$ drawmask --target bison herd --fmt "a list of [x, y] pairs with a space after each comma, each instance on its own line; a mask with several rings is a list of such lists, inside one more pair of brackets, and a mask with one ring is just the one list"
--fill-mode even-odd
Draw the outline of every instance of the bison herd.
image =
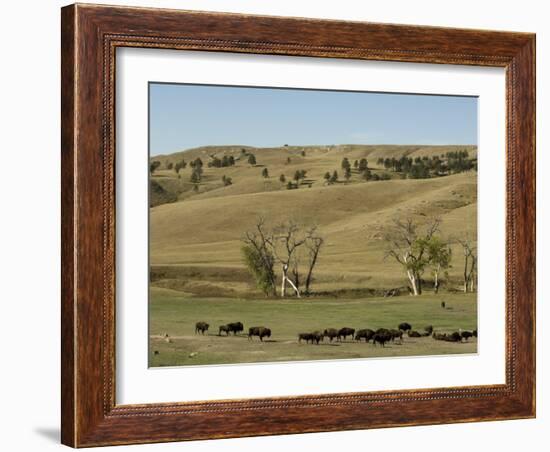
[[392, 329], [380, 328], [376, 330], [368, 329], [363, 329], [355, 330], [354, 328], [344, 327], [340, 329], [330, 328], [326, 329], [322, 332], [316, 331], [309, 333], [298, 333], [298, 342], [315, 343], [317, 344], [327, 338], [332, 342], [333, 340], [340, 341], [344, 340], [348, 337], [359, 342], [364, 339], [366, 344], [372, 341], [373, 345], [379, 344], [380, 346], [384, 347], [386, 343], [397, 340], [402, 343], [405, 332], [409, 338], [417, 338], [431, 336], [436, 340], [442, 340], [452, 342], [460, 342], [464, 339], [466, 341], [472, 337], [477, 337], [477, 330], [471, 331], [464, 331], [454, 332], [450, 334], [444, 333], [436, 333], [431, 325], [425, 327], [422, 332], [414, 330], [409, 323], [404, 322], [398, 325], [397, 329]]
[[[244, 331], [244, 326], [242, 322], [235, 322], [222, 325], [220, 325], [218, 329], [218, 336], [222, 336], [223, 332], [225, 336], [229, 336], [231, 333], [235, 336], [240, 333]], [[271, 331], [269, 328], [262, 326], [257, 327], [250, 327], [248, 333], [248, 340], [252, 339], [254, 336], [258, 336], [261, 342], [265, 338], [271, 338]], [[195, 324], [195, 334], [200, 334], [204, 335], [208, 330], [210, 326], [207, 322], [201, 321]]]
[[[433, 326], [429, 325], [423, 328], [421, 332], [413, 329], [411, 324], [404, 322], [398, 325], [396, 329], [392, 329], [380, 328], [376, 330], [368, 329], [361, 329], [357, 330], [349, 327], [344, 327], [339, 329], [331, 328], [327, 328], [323, 332], [317, 331], [302, 333], [298, 333], [298, 342], [302, 344], [302, 341], [313, 344], [318, 344], [326, 338], [331, 342], [334, 340], [338, 342], [345, 341], [348, 337], [359, 342], [363, 340], [368, 344], [371, 340], [373, 345], [378, 345], [385, 347], [386, 343], [398, 340], [402, 343], [404, 334], [412, 338], [426, 337], [430, 336], [435, 340], [440, 340], [450, 342], [457, 342], [468, 341], [469, 338], [473, 337], [477, 338], [477, 329], [472, 331], [465, 331], [461, 330], [450, 333], [439, 333], [435, 332]], [[218, 335], [230, 336], [231, 332], [234, 336], [244, 331], [244, 326], [242, 322], [234, 322], [219, 326]], [[263, 342], [264, 338], [270, 338], [272, 334], [271, 329], [264, 326], [257, 326], [248, 328], [248, 339], [251, 340], [256, 336]], [[196, 322], [195, 329], [195, 334], [203, 334], [208, 331], [210, 325], [204, 321]]]

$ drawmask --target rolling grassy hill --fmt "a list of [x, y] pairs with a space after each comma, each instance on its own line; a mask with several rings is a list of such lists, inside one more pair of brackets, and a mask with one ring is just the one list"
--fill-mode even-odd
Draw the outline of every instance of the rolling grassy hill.
[[[231, 282], [237, 292], [254, 290], [245, 272], [239, 272], [237, 280], [229, 281], [222, 275], [243, 267], [241, 252], [241, 239], [246, 230], [250, 230], [260, 215], [271, 225], [289, 218], [306, 225], [317, 225], [325, 241], [316, 270], [315, 291], [333, 290], [339, 287], [353, 288], [402, 286], [405, 282], [402, 271], [397, 264], [384, 258], [385, 244], [381, 236], [394, 219], [410, 217], [422, 222], [433, 216], [442, 217], [442, 235], [453, 236], [467, 232], [475, 234], [477, 205], [476, 171], [429, 179], [401, 179], [393, 172], [391, 180], [366, 182], [353, 169], [350, 181], [326, 185], [323, 176], [326, 172], [341, 171], [340, 164], [345, 155], [353, 165], [354, 160], [366, 157], [373, 172], [388, 173], [375, 162], [380, 157], [439, 155], [458, 148], [449, 146], [348, 146], [254, 149], [239, 146], [200, 148], [166, 156], [154, 156], [163, 164], [201, 157], [204, 163], [204, 175], [198, 193], [193, 192], [190, 181], [191, 167], [181, 170], [179, 179], [174, 171], [159, 169], [152, 178], [170, 193], [175, 193], [179, 186], [178, 201], [151, 207], [150, 226], [150, 255], [152, 268], [163, 266], [179, 266], [185, 281], [201, 278], [190, 278], [188, 268], [216, 268], [218, 276], [202, 282], [201, 286], [216, 284], [228, 288]], [[226, 152], [238, 158], [234, 167], [208, 168], [206, 164], [210, 155], [221, 157]], [[278, 180], [281, 173], [289, 180], [296, 170], [307, 170], [306, 178], [298, 190], [287, 190], [285, 184]], [[251, 166], [240, 156], [242, 148], [255, 153], [257, 165]], [[449, 271], [451, 279], [460, 277], [459, 250], [455, 249], [455, 265]], [[222, 175], [232, 177], [233, 185], [223, 186]], [[270, 176], [264, 179], [260, 172], [267, 167]], [[468, 147], [471, 156], [476, 155], [476, 148]], [[173, 288], [170, 282], [157, 282]], [[177, 279], [177, 272], [172, 270], [173, 279]]]
[[[213, 146], [196, 148], [167, 155], [154, 156], [150, 160], [161, 162], [161, 167], [154, 174], [153, 181], [180, 200], [199, 195], [204, 196], [225, 196], [232, 194], [257, 193], [284, 189], [284, 184], [279, 181], [279, 177], [282, 173], [290, 181], [297, 170], [307, 170], [307, 175], [303, 185], [315, 187], [324, 185], [324, 172], [337, 170], [341, 181], [344, 180], [341, 165], [342, 158], [347, 157], [351, 163], [362, 158], [368, 159], [370, 168], [375, 173], [388, 173], [383, 168], [377, 165], [378, 158], [418, 157], [443, 155], [447, 152], [466, 149], [473, 158], [477, 157], [477, 148], [473, 146], [447, 146], [339, 145], [337, 146], [314, 146], [298, 147], [288, 146], [276, 148], [255, 148], [243, 146]], [[189, 180], [192, 169], [189, 165], [182, 171], [179, 179], [174, 170], [165, 170], [169, 163], [175, 164], [183, 158], [187, 163], [199, 157], [204, 163], [206, 171], [197, 193], [193, 191], [193, 184]], [[206, 168], [207, 161], [214, 156], [221, 158], [225, 155], [232, 155], [236, 161], [235, 167], [217, 168]], [[247, 153], [253, 153], [257, 159], [257, 165], [252, 166], [247, 163]], [[222, 180], [223, 175], [233, 178], [233, 185], [224, 188]], [[351, 182], [361, 179], [360, 174], [352, 169]], [[264, 168], [268, 169], [270, 177], [264, 180], [260, 174]], [[398, 175], [389, 173], [393, 178]], [[156, 205], [166, 201], [152, 203]]]

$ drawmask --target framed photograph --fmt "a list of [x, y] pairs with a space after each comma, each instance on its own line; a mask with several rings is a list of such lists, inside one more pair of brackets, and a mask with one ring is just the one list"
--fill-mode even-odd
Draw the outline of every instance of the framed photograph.
[[79, 447], [524, 418], [535, 417], [535, 38], [533, 34], [76, 4], [62, 8], [62, 443]]

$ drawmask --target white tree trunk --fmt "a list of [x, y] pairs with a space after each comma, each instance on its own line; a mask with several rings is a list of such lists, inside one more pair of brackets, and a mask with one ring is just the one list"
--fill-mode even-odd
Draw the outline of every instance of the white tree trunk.
[[413, 272], [409, 270], [407, 271], [407, 275], [411, 284], [411, 286], [413, 293], [414, 296], [418, 296], [419, 294], [418, 286], [418, 282]]
[[285, 298], [286, 294], [286, 287], [287, 281], [295, 291], [298, 298], [300, 298], [300, 294], [299, 290], [291, 279], [287, 277], [288, 270], [288, 266], [287, 264], [283, 264], [282, 269], [282, 276], [281, 297]]
[[281, 296], [283, 299], [286, 295], [286, 287], [287, 275], [288, 265], [283, 264], [282, 269], [282, 281], [281, 292]]
[[300, 298], [300, 294], [299, 289], [298, 289], [290, 278], [286, 278], [289, 283], [294, 289], [298, 298]]

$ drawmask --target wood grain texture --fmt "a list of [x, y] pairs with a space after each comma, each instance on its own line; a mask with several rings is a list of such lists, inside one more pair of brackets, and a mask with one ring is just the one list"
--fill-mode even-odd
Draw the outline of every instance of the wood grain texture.
[[[535, 37], [531, 34], [333, 21], [87, 5], [77, 4], [62, 9], [62, 443], [75, 447], [354, 429], [534, 417], [535, 410]], [[505, 67], [506, 73], [507, 130], [506, 301], [506, 381], [503, 385], [203, 402], [116, 406], [115, 401], [115, 297], [115, 162], [114, 81], [117, 47], [140, 47], [287, 55]]]

